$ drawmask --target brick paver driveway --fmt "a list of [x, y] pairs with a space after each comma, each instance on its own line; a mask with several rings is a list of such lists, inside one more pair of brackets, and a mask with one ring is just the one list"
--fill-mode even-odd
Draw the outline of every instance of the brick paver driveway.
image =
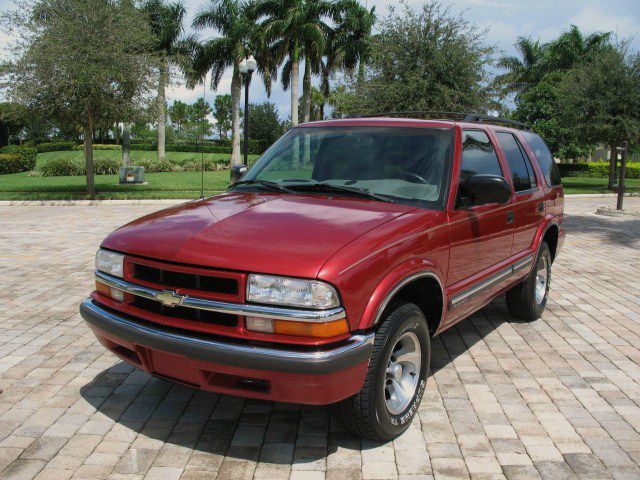
[[[92, 288], [93, 255], [100, 240], [114, 227], [160, 206], [156, 205], [40, 206], [0, 206], [0, 389], [0, 475], [4, 478], [200, 478], [331, 479], [354, 478], [533, 478], [566, 479], [640, 478], [640, 218], [607, 218], [589, 214], [599, 205], [613, 203], [613, 199], [569, 199], [567, 209], [568, 240], [556, 264], [548, 309], [541, 320], [526, 324], [511, 320], [501, 299], [435, 340], [433, 355], [434, 372], [418, 415], [409, 431], [393, 443], [378, 446], [349, 436], [331, 417], [330, 409], [271, 403], [203, 393], [156, 379], [129, 367], [100, 346], [77, 314], [78, 304]], [[629, 199], [626, 205], [640, 208], [638, 199]]]

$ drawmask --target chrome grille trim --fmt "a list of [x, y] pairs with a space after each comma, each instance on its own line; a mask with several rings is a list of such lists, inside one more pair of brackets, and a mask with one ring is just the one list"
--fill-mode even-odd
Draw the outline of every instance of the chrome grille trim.
[[345, 310], [341, 307], [322, 310], [310, 310], [248, 304], [241, 304], [217, 301], [203, 298], [184, 295], [172, 290], [157, 290], [132, 283], [95, 270], [95, 277], [97, 281], [130, 294], [153, 300], [158, 300], [158, 295], [171, 294], [181, 298], [179, 305], [184, 307], [241, 316], [249, 316], [282, 320], [292, 320], [296, 321], [318, 323], [341, 319], [346, 317]]

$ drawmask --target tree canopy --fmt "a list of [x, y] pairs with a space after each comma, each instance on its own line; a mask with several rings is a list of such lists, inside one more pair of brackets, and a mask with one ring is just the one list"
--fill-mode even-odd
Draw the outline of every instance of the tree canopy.
[[81, 130], [85, 138], [87, 169], [87, 184], [89, 193], [94, 195], [92, 137], [96, 128], [109, 128], [115, 123], [127, 117], [141, 105], [148, 86], [148, 63], [144, 53], [150, 42], [149, 28], [143, 16], [131, 1], [87, 0], [37, 0], [32, 11], [26, 11], [13, 16], [10, 25], [23, 36], [15, 52], [15, 59], [2, 69], [2, 86], [8, 90], [9, 98], [29, 107], [31, 114], [55, 120], [58, 124], [70, 126]]
[[437, 2], [430, 2], [415, 10], [405, 4], [391, 11], [378, 25], [379, 33], [372, 37], [369, 59], [363, 78], [346, 81], [331, 100], [337, 114], [368, 114], [387, 111], [418, 110], [485, 111], [491, 107], [493, 96], [487, 69], [495, 50], [484, 42], [483, 32], [460, 16], [454, 16]]

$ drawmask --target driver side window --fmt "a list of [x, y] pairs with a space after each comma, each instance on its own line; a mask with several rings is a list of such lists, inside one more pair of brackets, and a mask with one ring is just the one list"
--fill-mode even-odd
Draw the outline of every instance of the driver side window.
[[[462, 145], [461, 168], [459, 181], [459, 185], [472, 176], [478, 174], [487, 174], [500, 176], [504, 176], [496, 153], [490, 140], [485, 132], [477, 130], [467, 130], [462, 132]], [[473, 206], [473, 202], [462, 196], [459, 187], [456, 202], [456, 208], [462, 208]]]
[[462, 143], [463, 148], [461, 162], [461, 169], [460, 182], [473, 175], [478, 174], [489, 174], [503, 176], [499, 161], [496, 153], [487, 135], [481, 131], [469, 130], [463, 132]]

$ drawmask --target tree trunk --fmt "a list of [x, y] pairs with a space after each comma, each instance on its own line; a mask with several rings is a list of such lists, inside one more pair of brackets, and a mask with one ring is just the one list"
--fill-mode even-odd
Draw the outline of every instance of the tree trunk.
[[232, 103], [232, 147], [231, 166], [242, 165], [240, 142], [240, 105], [241, 97], [242, 81], [238, 66], [234, 64], [234, 67], [231, 87]]
[[317, 114], [316, 119], [317, 120], [319, 121], [324, 119], [324, 114], [325, 104], [324, 99], [318, 106]]
[[168, 73], [166, 59], [160, 58], [159, 71], [158, 95], [157, 99], [158, 107], [157, 113], [158, 135], [158, 160], [162, 162], [165, 158], [166, 126], [166, 89]]
[[609, 174], [608, 189], [613, 189], [616, 180], [617, 158], [617, 147], [611, 144], [610, 148], [611, 150], [609, 162]]
[[357, 81], [360, 85], [364, 82], [365, 74], [365, 63], [361, 60], [359, 61], [358, 70], [358, 74]]
[[299, 53], [297, 41], [294, 46], [294, 50], [292, 53], [292, 62], [290, 82], [291, 82], [290, 88], [291, 92], [291, 124], [293, 128], [298, 125], [298, 109], [299, 95], [298, 91], [299, 77]]
[[304, 73], [303, 82], [303, 103], [304, 107], [303, 116], [303, 122], [309, 122], [311, 118], [311, 76], [310, 63], [308, 57], [305, 61]]
[[84, 129], [84, 148], [86, 167], [86, 174], [87, 192], [92, 198], [95, 197], [94, 169], [93, 146], [93, 123], [91, 114], [89, 114]]
[[131, 123], [124, 122], [122, 130], [122, 163], [124, 167], [131, 165], [131, 130], [132, 126]]

